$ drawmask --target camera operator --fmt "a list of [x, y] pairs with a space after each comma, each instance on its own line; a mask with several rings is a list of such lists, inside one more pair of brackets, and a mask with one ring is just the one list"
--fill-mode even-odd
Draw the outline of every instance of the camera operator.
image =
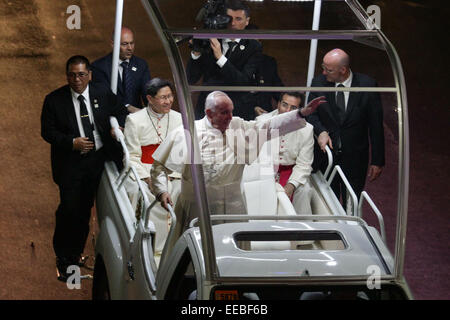
[[[224, 39], [220, 40], [213, 38], [209, 40], [209, 46], [204, 51], [195, 46], [192, 51], [187, 66], [187, 73], [189, 84], [196, 84], [203, 76], [203, 85], [226, 86], [238, 85], [247, 86], [251, 86], [256, 85], [255, 78], [255, 74], [260, 63], [262, 55], [262, 47], [258, 41], [250, 39]], [[233, 30], [244, 30], [250, 22], [250, 14], [248, 6], [239, 0], [227, 0], [225, 3], [225, 14], [229, 16], [229, 20], [227, 28]], [[229, 92], [227, 93], [234, 103], [234, 115], [242, 118], [246, 120], [253, 120], [255, 116], [250, 94], [246, 92]], [[198, 99], [195, 112], [196, 119], [201, 119], [204, 115], [204, 106], [206, 97], [209, 92], [201, 92]]]

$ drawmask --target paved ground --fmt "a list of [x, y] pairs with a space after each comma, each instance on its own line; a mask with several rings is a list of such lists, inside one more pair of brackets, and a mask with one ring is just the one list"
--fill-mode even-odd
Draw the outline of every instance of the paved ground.
[[[30, 0], [16, 1], [0, 0], [0, 73], [2, 81], [0, 92], [3, 101], [0, 111], [0, 150], [2, 157], [0, 172], [0, 299], [90, 299], [91, 281], [82, 282], [82, 290], [68, 290], [64, 284], [56, 281], [53, 250], [51, 244], [58, 190], [51, 180], [49, 146], [40, 136], [40, 114], [44, 97], [49, 92], [65, 83], [64, 64], [67, 58], [74, 54], [83, 54], [93, 60], [110, 51], [109, 41], [115, 9], [112, 0], [76, 0], [82, 11], [81, 30], [67, 30], [66, 25], [66, 8], [75, 2], [71, 0], [48, 1], [44, 0]], [[448, 74], [445, 69], [448, 50], [441, 46], [439, 40], [444, 38], [448, 26], [441, 25], [448, 15], [436, 1], [429, 1], [426, 8], [420, 4], [424, 1], [372, 1], [380, 6], [383, 14], [382, 28], [396, 47], [402, 60], [407, 80], [410, 109], [411, 143], [411, 163], [409, 217], [405, 272], [415, 297], [419, 299], [449, 299], [449, 212], [448, 171], [449, 151], [447, 145], [449, 110], [441, 92], [445, 92]], [[148, 59], [153, 76], [171, 78], [170, 69], [162, 47], [145, 15], [139, 1], [126, 1], [124, 22], [136, 30], [137, 55]], [[389, 244], [392, 249], [395, 204], [390, 200], [395, 193], [396, 165], [396, 133], [391, 111], [385, 119], [388, 147], [386, 171], [378, 182], [367, 186], [387, 214], [387, 225]], [[305, 72], [282, 66], [279, 74], [288, 82], [299, 76], [305, 78]], [[285, 54], [289, 50], [268, 46], [267, 50], [290, 63], [296, 58]], [[92, 254], [96, 228], [93, 221], [91, 236], [86, 249], [86, 254]], [[364, 65], [364, 53], [353, 57], [359, 68]], [[260, 25], [271, 20], [259, 16]], [[373, 73], [377, 76], [376, 66], [372, 66]], [[366, 8], [370, 2], [362, 1]]]

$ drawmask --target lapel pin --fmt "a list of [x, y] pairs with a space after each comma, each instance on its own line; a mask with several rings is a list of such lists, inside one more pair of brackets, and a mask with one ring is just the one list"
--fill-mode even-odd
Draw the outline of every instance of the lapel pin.
[[136, 67], [132, 67], [132, 70], [135, 71], [138, 69]]
[[244, 50], [245, 48], [245, 46], [244, 45], [240, 45], [240, 50]]
[[94, 107], [97, 108], [99, 107], [97, 99], [94, 99]]

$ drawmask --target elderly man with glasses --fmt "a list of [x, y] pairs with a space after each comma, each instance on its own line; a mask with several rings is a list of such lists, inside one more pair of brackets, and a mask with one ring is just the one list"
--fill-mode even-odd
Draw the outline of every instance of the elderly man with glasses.
[[[155, 198], [150, 191], [150, 172], [153, 162], [152, 154], [171, 131], [182, 125], [181, 114], [171, 109], [174, 101], [173, 84], [167, 80], [158, 78], [154, 78], [146, 84], [146, 90], [148, 103], [147, 107], [137, 112], [128, 115], [126, 120], [124, 132], [125, 140], [130, 156], [130, 162], [143, 182], [144, 192], [152, 202]], [[155, 254], [158, 255], [161, 253], [168, 234], [169, 223], [167, 212], [158, 204], [151, 209], [150, 218], [156, 227]], [[138, 192], [138, 186], [132, 175], [126, 180], [125, 186], [134, 210], [138, 207], [138, 203], [141, 199]], [[180, 174], [174, 173], [169, 176], [168, 189], [171, 195], [172, 199], [176, 200], [180, 191]]]
[[[340, 165], [355, 193], [359, 197], [365, 185], [366, 175], [371, 182], [379, 177], [385, 163], [383, 116], [383, 110], [379, 92], [348, 92], [338, 91], [336, 92], [311, 92], [308, 98], [313, 99], [320, 94], [326, 96], [328, 103], [322, 105], [317, 111], [310, 115], [307, 119], [314, 127], [320, 148], [324, 151], [327, 144], [333, 152], [335, 164]], [[322, 74], [315, 77], [312, 81], [311, 87], [334, 87], [338, 88], [361, 87], [377, 87], [377, 82], [368, 76], [360, 73], [352, 72], [350, 65], [350, 57], [346, 52], [340, 49], [333, 49], [324, 56], [322, 66]], [[346, 205], [346, 187], [339, 177], [332, 182], [332, 187], [338, 198], [342, 197], [344, 205]]]
[[[253, 140], [257, 137], [263, 139], [270, 139], [301, 128], [306, 126], [305, 116], [310, 114], [321, 104], [325, 102], [323, 97], [319, 97], [310, 102], [304, 109], [283, 113], [264, 122], [246, 121], [238, 117], [233, 117], [234, 106], [232, 101], [228, 95], [220, 91], [214, 91], [207, 96], [204, 108], [206, 114], [204, 118], [195, 122], [195, 126], [198, 139], [201, 159], [205, 180], [209, 205], [212, 214], [245, 214], [246, 210], [240, 186], [245, 165], [253, 162], [258, 155], [259, 147], [264, 142]], [[173, 204], [167, 185], [167, 174], [178, 172], [182, 174], [181, 192], [175, 207], [175, 212], [177, 219], [174, 240], [175, 242], [187, 227], [192, 219], [198, 216], [198, 206], [193, 188], [189, 162], [190, 157], [187, 148], [183, 126], [172, 132], [168, 136], [153, 154], [154, 162], [151, 172], [152, 190], [160, 201], [163, 207], [167, 208], [167, 204]], [[174, 242], [168, 246], [174, 246]]]

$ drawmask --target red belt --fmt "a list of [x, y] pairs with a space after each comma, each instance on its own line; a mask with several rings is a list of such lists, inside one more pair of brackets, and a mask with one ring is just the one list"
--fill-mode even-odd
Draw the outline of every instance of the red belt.
[[157, 149], [160, 144], [150, 144], [152, 145], [142, 146], [141, 147], [142, 152], [141, 161], [143, 163], [152, 164], [154, 160], [152, 157], [152, 155], [156, 149]]
[[293, 168], [296, 165], [279, 165], [278, 172], [278, 183], [284, 187], [287, 183], [291, 175]]

